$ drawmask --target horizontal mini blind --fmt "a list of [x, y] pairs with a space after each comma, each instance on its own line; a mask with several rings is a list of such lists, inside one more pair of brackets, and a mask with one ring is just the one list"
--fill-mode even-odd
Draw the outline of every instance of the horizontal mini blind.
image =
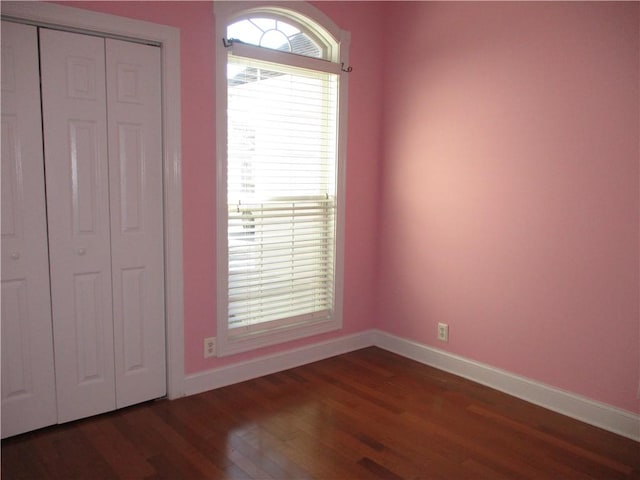
[[230, 335], [241, 334], [326, 319], [333, 313], [334, 285], [336, 186], [336, 149], [338, 77], [334, 74], [228, 55], [228, 157], [227, 168], [228, 226], [228, 310]]

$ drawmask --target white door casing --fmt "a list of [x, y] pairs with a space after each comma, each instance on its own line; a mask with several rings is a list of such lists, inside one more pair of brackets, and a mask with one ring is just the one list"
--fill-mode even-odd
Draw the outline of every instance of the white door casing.
[[182, 220], [181, 138], [180, 77], [180, 32], [178, 28], [43, 2], [26, 2], [2, 1], [1, 15], [14, 19], [39, 24], [56, 25], [66, 29], [90, 31], [109, 36], [116, 36], [153, 42], [161, 46], [163, 147], [162, 153], [164, 180], [163, 188], [164, 198], [165, 289], [165, 312], [167, 328], [167, 392], [169, 399], [184, 396], [184, 328]]
[[42, 147], [40, 101], [39, 86], [37, 32], [35, 27], [2, 22], [2, 240], [2, 436], [6, 437], [56, 423], [55, 385], [50, 303], [43, 154]]
[[120, 408], [143, 401], [164, 396], [166, 391], [163, 246], [162, 178], [161, 98], [160, 81], [160, 48], [110, 39], [106, 39], [107, 102], [111, 215], [111, 244], [113, 285], [116, 404]]
[[[36, 28], [7, 22], [3, 40], [4, 96], [3, 121], [3, 238], [3, 256], [10, 260], [3, 269], [3, 318], [4, 347], [3, 392], [11, 417], [5, 415], [4, 437], [56, 422], [63, 422], [162, 396], [166, 393], [163, 242], [160, 48], [41, 28], [42, 100], [51, 261], [47, 257], [47, 218], [45, 204]], [[21, 151], [31, 147], [31, 161], [23, 165]], [[54, 377], [53, 344], [55, 348], [57, 385]], [[51, 307], [53, 311], [53, 343], [51, 337]], [[17, 126], [29, 119], [28, 129]], [[39, 331], [30, 327], [35, 318]], [[53, 296], [49, 297], [49, 273]], [[28, 255], [21, 261], [21, 249]], [[41, 396], [49, 402], [44, 407]]]

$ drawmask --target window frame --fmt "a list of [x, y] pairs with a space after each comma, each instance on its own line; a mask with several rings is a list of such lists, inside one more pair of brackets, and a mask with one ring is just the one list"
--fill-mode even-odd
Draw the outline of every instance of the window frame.
[[[346, 150], [348, 73], [339, 66], [349, 65], [348, 56], [350, 40], [350, 33], [342, 30], [328, 17], [315, 7], [305, 2], [281, 2], [215, 1], [213, 5], [216, 31], [216, 165], [217, 283], [217, 356], [225, 356], [341, 329], [342, 324], [344, 261], [344, 241]], [[235, 337], [229, 336], [228, 319], [228, 301], [227, 184], [227, 59], [228, 47], [223, 43], [228, 25], [237, 21], [256, 16], [272, 18], [295, 24], [311, 37], [320, 39], [327, 47], [326, 54], [329, 61], [296, 55], [304, 67], [307, 63], [322, 62], [339, 73], [336, 184], [336, 210], [334, 308], [333, 316], [327, 320], [306, 324], [282, 327]], [[260, 49], [270, 59], [290, 54], [251, 45], [241, 45], [240, 48]]]

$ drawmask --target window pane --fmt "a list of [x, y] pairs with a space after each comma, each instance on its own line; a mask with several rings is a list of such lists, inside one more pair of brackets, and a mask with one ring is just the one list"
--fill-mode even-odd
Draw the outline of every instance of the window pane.
[[253, 23], [264, 32], [276, 28], [276, 20], [267, 18], [252, 18], [251, 21]]
[[260, 45], [260, 39], [264, 32], [248, 20], [242, 20], [227, 27], [227, 37], [230, 39], [238, 39], [246, 43], [256, 45]]
[[[260, 199], [287, 196], [312, 196], [335, 195], [337, 75], [229, 56], [229, 64], [238, 74], [228, 80], [228, 200], [234, 203], [250, 194]], [[261, 182], [255, 184], [255, 177], [261, 177]]]
[[291, 46], [288, 39], [283, 33], [276, 30], [270, 30], [265, 32], [260, 41], [260, 46], [273, 49], [285, 51], [291, 51]]
[[335, 230], [335, 193], [337, 75], [229, 56], [229, 69], [239, 73], [228, 79], [228, 210], [229, 328], [290, 319], [301, 322], [327, 318], [333, 309]]
[[277, 21], [277, 29], [281, 31], [288, 37], [290, 37], [301, 32], [300, 31], [299, 29], [293, 26], [281, 21]]

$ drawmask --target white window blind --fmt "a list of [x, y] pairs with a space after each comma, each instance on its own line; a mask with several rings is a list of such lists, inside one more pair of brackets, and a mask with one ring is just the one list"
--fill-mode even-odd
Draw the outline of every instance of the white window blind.
[[336, 228], [336, 167], [338, 78], [336, 74], [247, 58], [229, 54], [227, 67], [227, 119], [228, 289], [228, 328], [231, 336], [303, 323], [326, 320], [332, 315], [334, 307]]

